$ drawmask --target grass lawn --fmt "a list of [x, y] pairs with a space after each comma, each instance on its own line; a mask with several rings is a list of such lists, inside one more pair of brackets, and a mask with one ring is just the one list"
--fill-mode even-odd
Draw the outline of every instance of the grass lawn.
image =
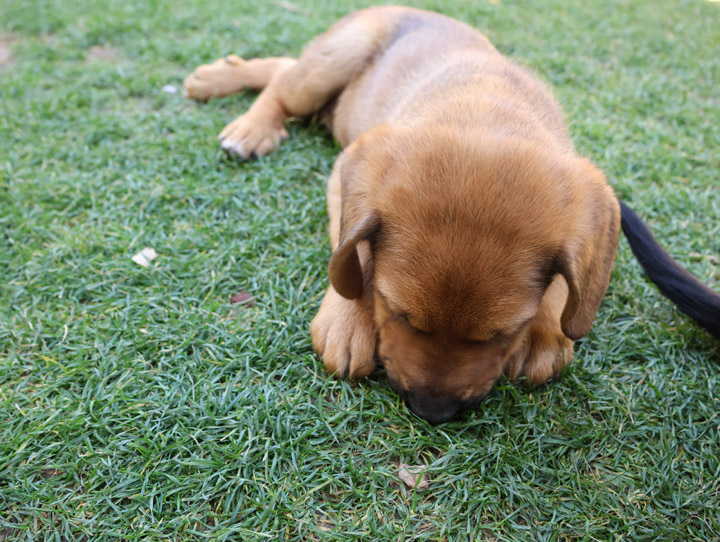
[[[247, 57], [292, 54], [341, 15], [368, 2], [295, 0], [289, 2], [131, 0], [2, 0], [0, 6], [0, 540], [479, 540], [703, 541], [720, 539], [720, 345], [678, 312], [647, 282], [623, 240], [608, 292], [591, 335], [576, 344], [577, 358], [558, 382], [533, 390], [504, 383], [481, 407], [456, 421], [434, 427], [412, 415], [379, 374], [359, 383], [330, 381], [312, 351], [307, 328], [328, 282], [324, 184], [338, 149], [324, 129], [304, 122], [290, 124], [291, 139], [270, 157], [242, 164], [225, 158], [216, 143], [217, 132], [251, 103], [250, 93], [199, 105], [162, 90], [163, 85], [178, 86], [194, 66], [231, 52]], [[608, 2], [419, 0], [412, 5], [438, 10], [470, 23], [553, 86], [566, 111], [579, 150], [603, 168], [618, 194], [643, 215], [667, 248], [708, 285], [720, 290], [720, 4], [706, 1], [630, 0]], [[427, 466], [429, 490], [407, 490], [397, 477], [399, 463]], [[131, 262], [131, 256], [147, 245], [160, 254], [148, 270]], [[229, 303], [242, 290], [255, 296], [254, 306]]]

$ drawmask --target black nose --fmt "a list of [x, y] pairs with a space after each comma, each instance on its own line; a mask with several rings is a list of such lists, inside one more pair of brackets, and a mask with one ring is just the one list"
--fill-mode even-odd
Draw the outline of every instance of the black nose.
[[406, 399], [409, 406], [413, 412], [431, 423], [436, 424], [451, 420], [459, 412], [462, 403], [459, 399], [454, 397], [414, 391], [408, 391], [406, 394]]

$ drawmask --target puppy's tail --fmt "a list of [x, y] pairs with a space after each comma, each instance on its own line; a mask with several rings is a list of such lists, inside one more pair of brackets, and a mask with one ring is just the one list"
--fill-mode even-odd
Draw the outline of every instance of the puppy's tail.
[[720, 295], [699, 281], [676, 262], [658, 243], [647, 226], [642, 221], [638, 215], [621, 200], [621, 226], [634, 254], [650, 279], [666, 297], [670, 299], [684, 313], [696, 321], [720, 341]]

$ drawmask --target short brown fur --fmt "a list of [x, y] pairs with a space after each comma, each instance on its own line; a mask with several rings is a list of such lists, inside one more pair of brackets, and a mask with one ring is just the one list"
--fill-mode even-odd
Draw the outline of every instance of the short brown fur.
[[534, 385], [554, 378], [572, 357], [572, 340], [587, 334], [606, 290], [618, 240], [620, 214], [617, 200], [600, 171], [573, 151], [559, 106], [540, 82], [504, 57], [477, 31], [445, 16], [408, 8], [382, 7], [358, 11], [341, 20], [309, 46], [297, 61], [284, 58], [244, 61], [234, 56], [200, 68], [185, 81], [188, 96], [202, 100], [248, 87], [264, 89], [248, 112], [228, 125], [221, 134], [222, 148], [242, 158], [268, 153], [286, 137], [285, 119], [322, 111], [337, 140], [346, 148], [338, 159], [328, 184], [328, 208], [333, 255], [329, 267], [331, 285], [311, 326], [313, 345], [331, 373], [358, 379], [372, 372], [379, 357], [392, 383], [419, 415], [436, 422], [480, 401], [503, 373], [513, 380], [524, 376]]

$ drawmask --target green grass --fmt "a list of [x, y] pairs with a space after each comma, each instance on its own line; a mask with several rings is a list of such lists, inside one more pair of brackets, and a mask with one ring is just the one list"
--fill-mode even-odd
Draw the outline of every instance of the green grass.
[[[718, 344], [680, 314], [646, 281], [623, 240], [607, 296], [591, 335], [577, 344], [577, 359], [559, 381], [535, 390], [504, 384], [477, 411], [435, 428], [412, 415], [379, 375], [356, 384], [330, 380], [313, 354], [307, 329], [324, 291], [327, 248], [323, 185], [338, 149], [321, 127], [292, 123], [290, 141], [270, 157], [246, 164], [230, 161], [217, 149], [216, 133], [252, 102], [247, 94], [199, 105], [160, 90], [164, 84], [177, 85], [196, 65], [232, 51], [246, 57], [299, 53], [304, 43], [342, 14], [367, 3], [293, 0], [299, 10], [288, 10], [282, 2], [133, 0], [90, 2], [4, 0], [0, 5], [0, 38], [11, 45], [12, 61], [0, 67], [0, 460], [0, 540], [698, 540], [720, 540], [720, 356]], [[618, 1], [598, 3], [431, 0], [413, 3], [466, 20], [552, 85], [565, 108], [578, 148], [602, 167], [618, 193], [644, 215], [666, 247], [706, 283], [719, 290], [720, 172], [720, 6], [706, 1]], [[430, 491], [407, 491], [397, 478], [398, 462], [427, 465]], [[160, 253], [150, 270], [135, 265], [129, 257], [146, 245]], [[243, 289], [256, 296], [254, 308], [230, 304], [230, 296]], [[111, 58], [92, 59], [99, 45]]]

